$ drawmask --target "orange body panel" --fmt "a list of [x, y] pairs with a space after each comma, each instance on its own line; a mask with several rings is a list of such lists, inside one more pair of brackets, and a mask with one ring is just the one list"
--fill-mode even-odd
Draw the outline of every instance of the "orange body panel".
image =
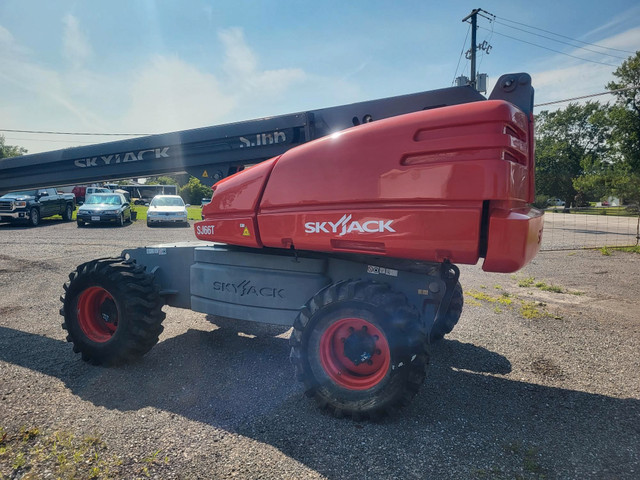
[[[484, 269], [492, 271], [514, 271], [532, 258], [538, 250], [542, 224], [541, 217], [531, 214], [526, 205], [533, 197], [532, 125], [529, 118], [510, 103], [496, 100], [471, 103], [403, 115], [355, 127], [301, 146], [215, 184], [212, 202], [202, 209], [206, 220], [195, 225], [198, 238], [240, 245], [334, 252], [362, 253], [420, 260], [475, 264], [481, 256], [483, 211], [489, 206], [488, 245]], [[240, 225], [250, 225], [249, 235]]]

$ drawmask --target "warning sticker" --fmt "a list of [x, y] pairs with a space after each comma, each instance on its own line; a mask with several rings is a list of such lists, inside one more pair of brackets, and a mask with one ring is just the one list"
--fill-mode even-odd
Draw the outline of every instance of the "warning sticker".
[[204, 170], [202, 176], [204, 178], [208, 178], [208, 174], [206, 170]]
[[395, 277], [399, 276], [398, 275], [398, 270], [370, 265], [368, 265], [367, 269], [367, 273], [377, 275], [385, 275]]
[[245, 227], [242, 234], [244, 236], [250, 236], [249, 228]]

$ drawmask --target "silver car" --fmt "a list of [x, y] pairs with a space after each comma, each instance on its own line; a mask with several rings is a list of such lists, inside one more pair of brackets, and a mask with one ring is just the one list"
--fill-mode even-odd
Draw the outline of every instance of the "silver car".
[[86, 202], [77, 210], [77, 223], [78, 227], [93, 223], [114, 223], [120, 227], [126, 222], [131, 220], [131, 212], [130, 205], [122, 194], [114, 193], [96, 193], [87, 197]]
[[147, 226], [151, 226], [164, 223], [180, 223], [184, 225], [188, 225], [187, 214], [187, 210], [188, 204], [186, 205], [181, 197], [177, 195], [156, 195], [151, 202], [147, 214]]

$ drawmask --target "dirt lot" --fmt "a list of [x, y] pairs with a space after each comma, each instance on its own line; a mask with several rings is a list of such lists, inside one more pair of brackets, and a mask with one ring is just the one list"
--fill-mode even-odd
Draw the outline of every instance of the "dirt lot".
[[84, 364], [65, 340], [59, 313], [62, 285], [77, 264], [95, 258], [120, 254], [122, 248], [193, 239], [192, 229], [172, 228], [148, 229], [141, 221], [122, 228], [76, 228], [74, 224], [46, 220], [40, 228], [26, 229], [0, 224], [0, 478], [190, 478], [471, 479], [585, 479], [634, 479], [640, 477], [640, 299], [640, 255], [616, 252], [604, 257], [599, 251], [545, 252], [517, 275], [484, 274], [478, 265], [461, 267], [466, 306], [458, 328], [443, 342], [433, 347], [427, 380], [414, 402], [397, 416], [376, 424], [334, 419], [318, 411], [295, 380], [288, 359], [287, 335], [225, 322], [218, 326], [199, 313], [169, 308], [160, 342], [142, 361], [110, 370]]

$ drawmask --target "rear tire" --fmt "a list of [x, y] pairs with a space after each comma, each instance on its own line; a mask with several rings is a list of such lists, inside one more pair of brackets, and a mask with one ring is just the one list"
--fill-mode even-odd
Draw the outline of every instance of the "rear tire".
[[161, 309], [164, 304], [153, 276], [146, 273], [144, 267], [126, 262], [121, 258], [95, 260], [81, 265], [69, 277], [70, 281], [64, 285], [65, 294], [60, 298], [64, 305], [60, 312], [64, 319], [62, 326], [68, 333], [66, 340], [72, 343], [74, 352], [81, 353], [82, 359], [96, 365], [112, 365], [125, 363], [145, 355], [158, 341], [158, 337], [163, 330], [162, 323], [166, 315]]
[[325, 408], [336, 417], [350, 416], [357, 420], [363, 418], [379, 418], [411, 402], [424, 380], [428, 357], [426, 350], [427, 336], [416, 310], [409, 305], [405, 296], [392, 290], [385, 284], [363, 281], [344, 281], [329, 286], [313, 297], [301, 311], [296, 320], [291, 338], [291, 360], [295, 367], [298, 379], [303, 382], [308, 396], [314, 397], [321, 408]]
[[64, 221], [70, 221], [72, 220], [73, 208], [71, 204], [67, 204], [63, 213], [62, 212], [62, 217]]

